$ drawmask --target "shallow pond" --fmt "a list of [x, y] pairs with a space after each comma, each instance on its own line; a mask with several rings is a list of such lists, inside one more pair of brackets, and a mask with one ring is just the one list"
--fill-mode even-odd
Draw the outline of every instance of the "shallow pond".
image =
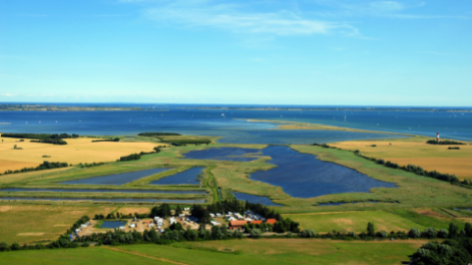
[[102, 225], [101, 224], [100, 228], [117, 228], [121, 226], [125, 226], [127, 222], [125, 221], [104, 221]]
[[198, 177], [202, 172], [204, 168], [205, 167], [194, 167], [184, 171], [171, 176], [165, 177], [155, 181], [154, 181], [149, 184], [160, 185], [172, 185], [185, 184], [200, 185], [200, 180], [199, 182]]
[[170, 168], [156, 168], [152, 169], [142, 170], [139, 171], [103, 176], [87, 178], [74, 180], [62, 182], [61, 184], [82, 184], [105, 185], [122, 185], [139, 179], [145, 177], [160, 173], [169, 169]]
[[292, 197], [301, 198], [310, 198], [330, 194], [352, 192], [369, 192], [370, 188], [383, 187], [394, 188], [396, 183], [390, 183], [377, 180], [367, 176], [349, 168], [316, 159], [314, 155], [300, 153], [286, 146], [270, 146], [262, 150], [264, 156], [269, 156], [273, 158], [267, 162], [278, 166], [266, 171], [259, 171], [251, 174], [250, 178], [254, 180], [268, 183], [272, 185], [282, 187], [284, 191]]
[[255, 149], [246, 148], [226, 147], [221, 147], [219, 148], [212, 148], [201, 150], [195, 150], [184, 154], [185, 157], [190, 159], [213, 160], [218, 160], [237, 161], [241, 162], [252, 161], [257, 159], [257, 157], [246, 157], [245, 155], [252, 154], [256, 155], [261, 150]]
[[251, 203], [259, 203], [263, 205], [270, 206], [282, 206], [282, 205], [272, 202], [269, 198], [264, 196], [260, 196], [243, 193], [235, 192], [233, 190], [233, 193], [236, 198], [237, 199], [243, 201], [248, 201]]
[[104, 193], [112, 192], [129, 193], [146, 193], [167, 194], [206, 194], [206, 191], [198, 191], [184, 190], [186, 191], [178, 190], [173, 191], [171, 190], [129, 190], [131, 189], [126, 190], [122, 190], [100, 189], [36, 189], [14, 188], [9, 188], [5, 189], [0, 189], [0, 192], [30, 192], [28, 191], [35, 192], [62, 192], [66, 193], [71, 192], [81, 192]]
[[105, 199], [83, 198], [42, 198], [20, 197], [0, 197], [0, 201], [8, 201], [25, 200], [34, 201], [38, 200], [59, 201], [83, 201], [106, 202], [133, 202], [138, 203], [142, 202], [159, 203], [173, 203], [186, 204], [201, 203], [205, 203], [205, 199], [193, 199], [195, 200], [189, 199], [188, 200], [182, 199]]

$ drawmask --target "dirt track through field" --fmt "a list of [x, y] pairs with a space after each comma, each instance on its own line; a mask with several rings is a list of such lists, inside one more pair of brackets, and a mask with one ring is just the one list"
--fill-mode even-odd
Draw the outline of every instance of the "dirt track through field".
[[127, 250], [105, 246], [103, 248], [114, 251], [124, 253], [133, 255], [147, 258], [160, 261], [169, 263], [173, 264], [184, 265], [189, 265], [189, 264], [178, 262], [162, 258], [159, 258], [136, 252]]

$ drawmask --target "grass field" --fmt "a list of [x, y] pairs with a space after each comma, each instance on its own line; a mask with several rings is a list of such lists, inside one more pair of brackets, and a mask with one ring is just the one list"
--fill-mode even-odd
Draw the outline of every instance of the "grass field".
[[412, 254], [425, 241], [414, 241], [392, 242], [387, 241], [377, 242], [350, 242], [309, 239], [261, 239], [257, 240], [245, 239], [238, 240], [199, 242], [174, 244], [170, 246], [164, 246], [156, 247], [152, 245], [126, 246], [119, 248], [136, 253], [142, 253], [149, 256], [160, 257], [188, 264], [269, 264], [350, 264], [363, 265], [386, 264], [398, 264], [408, 260], [407, 256]]
[[271, 264], [290, 264], [377, 265], [394, 265], [409, 260], [408, 256], [415, 252], [417, 248], [427, 242], [413, 240], [407, 241], [353, 242], [301, 239], [266, 239], [254, 240], [247, 239], [243, 240], [214, 241], [187, 243], [177, 243], [170, 245], [134, 245], [118, 247], [96, 247], [60, 250], [24, 251], [0, 253], [0, 259], [7, 264], [46, 264], [50, 265], [59, 264], [159, 264], [202, 265], [225, 264], [253, 264], [258, 265]]
[[66, 232], [80, 217], [86, 215], [92, 218], [96, 214], [107, 214], [117, 208], [113, 206], [85, 206], [73, 205], [69, 206], [53, 205], [18, 205], [12, 204], [6, 205], [0, 204], [0, 242], [6, 242], [10, 244], [15, 242], [33, 244], [31, 243], [55, 240], [62, 234]]
[[472, 178], [472, 145], [459, 145], [460, 150], [449, 150], [447, 146], [426, 144], [426, 140], [435, 139], [417, 136], [415, 137], [401, 139], [379, 140], [355, 141], [351, 141], [335, 143], [329, 145], [348, 150], [359, 150], [364, 156], [373, 157], [387, 161], [391, 161], [400, 165], [406, 165], [411, 164], [420, 166], [429, 171], [436, 170], [442, 173], [454, 174], [461, 179], [468, 179]]
[[[132, 153], [138, 153], [142, 151], [147, 152], [153, 151], [153, 147], [167, 144], [144, 142], [100, 142], [92, 143], [93, 138], [88, 138], [66, 139], [67, 145], [58, 145], [39, 143], [31, 143], [29, 139], [19, 143], [19, 139], [13, 138], [1, 138], [4, 142], [0, 144], [0, 172], [19, 169], [26, 167], [36, 167], [44, 161], [54, 161], [65, 162], [75, 165], [81, 163], [103, 162], [114, 161], [122, 156], [128, 155]], [[19, 150], [14, 149], [14, 144], [23, 149]], [[49, 156], [47, 158], [42, 156]]]
[[294, 214], [282, 215], [300, 223], [301, 228], [305, 229], [309, 228], [317, 232], [324, 233], [330, 232], [334, 230], [347, 233], [348, 232], [353, 231], [357, 233], [366, 232], [367, 224], [369, 222], [373, 222], [377, 231], [407, 231], [414, 227], [423, 230], [424, 227], [418, 224], [394, 214], [383, 211], [361, 211], [357, 212], [346, 212], [324, 213], [300, 214]]

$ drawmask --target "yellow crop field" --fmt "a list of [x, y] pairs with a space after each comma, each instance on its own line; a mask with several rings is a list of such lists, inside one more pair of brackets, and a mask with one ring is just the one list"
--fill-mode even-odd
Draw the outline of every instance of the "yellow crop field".
[[410, 164], [420, 166], [429, 171], [436, 170], [442, 173], [454, 174], [461, 179], [472, 179], [472, 144], [453, 146], [461, 148], [458, 150], [448, 150], [449, 146], [441, 145], [434, 145], [426, 144], [427, 140], [433, 138], [419, 137], [412, 138], [390, 140], [374, 140], [350, 141], [335, 143], [330, 145], [347, 150], [359, 150], [363, 155], [396, 163], [400, 165], [406, 165]]
[[[65, 162], [72, 164], [114, 161], [120, 157], [134, 153], [153, 151], [153, 147], [166, 144], [161, 144], [146, 142], [92, 142], [93, 138], [66, 139], [67, 145], [57, 145], [41, 143], [31, 143], [29, 139], [25, 139], [23, 143], [18, 140], [20, 139], [0, 137], [0, 138], [4, 142], [0, 142], [0, 172], [7, 170], [15, 170], [27, 167], [36, 167], [44, 161]], [[18, 147], [23, 149], [14, 149], [14, 144]]]

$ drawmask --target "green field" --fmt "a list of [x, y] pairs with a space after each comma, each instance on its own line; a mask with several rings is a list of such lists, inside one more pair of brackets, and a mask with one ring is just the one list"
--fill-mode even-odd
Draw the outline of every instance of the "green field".
[[8, 204], [0, 204], [0, 242], [4, 242], [11, 244], [15, 242], [23, 244], [25, 243], [29, 244], [44, 243], [57, 239], [60, 235], [65, 233], [79, 218], [85, 215], [92, 217], [96, 214], [107, 214], [118, 208], [114, 206], [89, 206], [71, 205], [69, 204], [64, 206], [58, 203], [50, 205], [32, 204], [18, 204], [10, 203]]
[[353, 231], [357, 233], [366, 232], [367, 223], [370, 222], [374, 223], [377, 231], [383, 230], [388, 232], [393, 231], [407, 231], [414, 227], [423, 230], [424, 227], [407, 219], [394, 214], [383, 211], [361, 211], [357, 212], [344, 212], [304, 214], [288, 214], [283, 216], [300, 223], [300, 226], [305, 229], [312, 229], [317, 232], [324, 233], [330, 232], [334, 230], [347, 233], [348, 232]]
[[262, 239], [256, 240], [246, 239], [244, 240], [236, 240], [184, 243], [175, 243], [171, 245], [133, 245], [118, 247], [96, 247], [61, 250], [24, 251], [0, 253], [0, 260], [5, 264], [46, 264], [50, 265], [59, 264], [185, 264], [193, 265], [230, 264], [254, 264], [258, 265], [271, 264], [345, 264], [368, 265], [401, 264], [401, 262], [408, 261], [408, 257], [420, 246], [426, 242], [413, 240], [408, 241], [356, 242], [348, 242], [313, 239]]

